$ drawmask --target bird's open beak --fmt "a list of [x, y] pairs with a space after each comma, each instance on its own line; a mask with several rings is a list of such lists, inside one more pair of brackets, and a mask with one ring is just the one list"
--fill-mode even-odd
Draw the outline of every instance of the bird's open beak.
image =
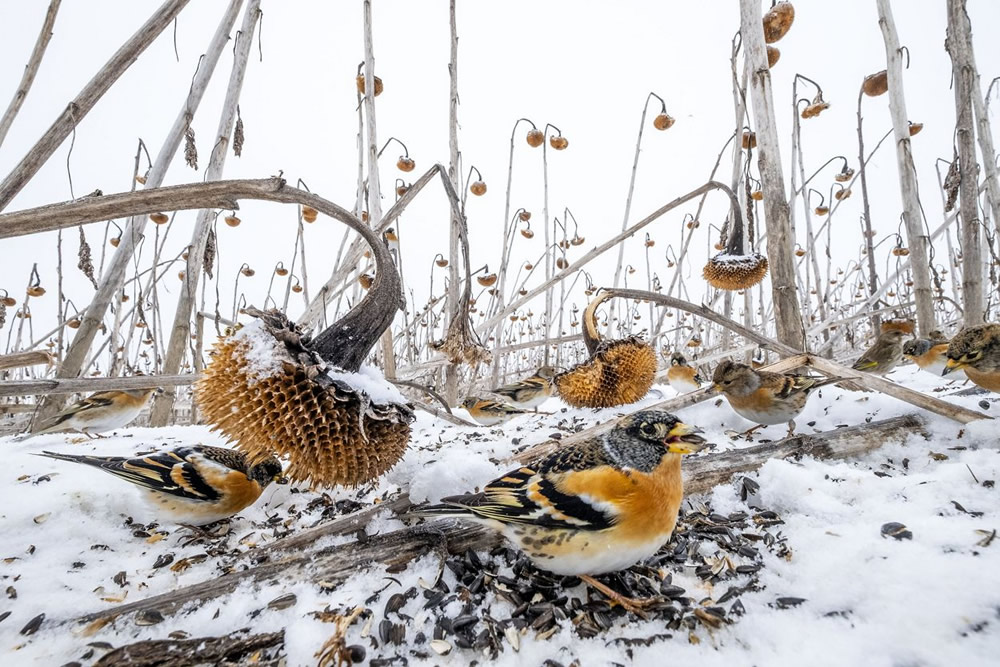
[[290, 478], [287, 477], [280, 473], [274, 476], [272, 481], [277, 484], [282, 485], [286, 485], [290, 483]]
[[942, 376], [946, 375], [952, 372], [963, 368], [969, 364], [958, 360], [949, 359], [946, 364], [942, 372]]
[[697, 452], [704, 448], [707, 441], [697, 434], [704, 432], [701, 429], [679, 422], [669, 432], [665, 441], [669, 452], [679, 454], [689, 454]]

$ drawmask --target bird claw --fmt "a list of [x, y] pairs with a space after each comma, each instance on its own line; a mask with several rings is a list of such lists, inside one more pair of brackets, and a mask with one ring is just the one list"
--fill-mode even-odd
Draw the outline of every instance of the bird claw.
[[608, 603], [612, 606], [620, 606], [628, 612], [632, 613], [644, 620], [648, 619], [645, 610], [659, 602], [657, 598], [650, 598], [638, 599], [629, 597], [621, 594], [588, 575], [581, 575], [579, 578], [592, 588], [605, 595], [608, 599]]
[[[192, 533], [185, 541], [182, 546], [187, 546], [191, 544], [205, 542], [212, 542], [226, 536], [229, 532], [229, 526], [228, 519], [203, 526], [199, 526], [183, 523], [179, 524], [182, 528], [186, 529]], [[216, 530], [223, 525], [223, 521], [225, 522], [225, 530], [220, 532]]]

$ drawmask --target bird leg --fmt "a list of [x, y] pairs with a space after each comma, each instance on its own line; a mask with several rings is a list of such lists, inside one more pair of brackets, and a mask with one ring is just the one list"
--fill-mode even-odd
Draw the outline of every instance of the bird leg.
[[616, 604], [633, 613], [644, 620], [648, 617], [643, 610], [659, 601], [654, 598], [638, 599], [625, 596], [615, 591], [606, 585], [600, 582], [590, 575], [580, 575], [580, 579], [590, 587], [604, 594], [612, 605]]
[[749, 440], [750, 435], [763, 428], [766, 428], [767, 424], [759, 424], [745, 431], [740, 434], [740, 437], [743, 437]]
[[794, 434], [795, 428], [795, 424], [794, 420], [790, 420], [788, 423], [788, 429], [787, 436], [785, 437], [790, 437]]
[[[197, 526], [192, 524], [182, 523], [178, 524], [183, 528], [189, 530], [192, 534], [185, 542], [182, 546], [187, 546], [194, 543], [210, 543], [218, 540], [226, 536], [229, 532], [229, 521], [226, 519], [202, 526]], [[218, 529], [224, 525], [226, 528], [221, 534]]]

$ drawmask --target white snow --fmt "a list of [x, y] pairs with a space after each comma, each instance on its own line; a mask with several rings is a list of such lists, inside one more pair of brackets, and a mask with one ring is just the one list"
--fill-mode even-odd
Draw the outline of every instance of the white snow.
[[[747, 665], [992, 665], [1000, 654], [1000, 541], [985, 541], [1000, 524], [1000, 491], [988, 482], [1000, 479], [996, 424], [984, 421], [965, 426], [925, 413], [932, 439], [912, 438], [850, 461], [772, 460], [755, 473], [761, 504], [780, 513], [790, 555], [785, 559], [762, 550], [761, 589], [740, 596], [747, 613], [717, 630], [697, 629], [698, 644], [681, 631], [648, 647], [616, 645], [611, 639], [667, 633], [661, 622], [620, 621], [604, 634], [585, 641], [567, 627], [540, 641], [531, 630], [521, 636], [517, 653], [508, 643], [493, 665], [538, 665], [548, 658], [566, 665], [648, 664]], [[143, 627], [124, 619], [84, 638], [58, 623], [78, 616], [218, 577], [222, 566], [243, 567], [250, 561], [228, 552], [246, 552], [321, 521], [324, 510], [339, 515], [405, 489], [417, 500], [473, 490], [514, 465], [506, 459], [522, 446], [542, 441], [555, 431], [607, 421], [624, 410], [573, 410], [554, 397], [543, 406], [554, 415], [522, 415], [500, 428], [456, 427], [419, 412], [408, 454], [381, 481], [358, 490], [334, 489], [324, 493], [271, 484], [259, 502], [231, 522], [228, 547], [182, 571], [153, 566], [158, 557], [171, 552], [174, 562], [211, 551], [205, 543], [184, 544], [188, 531], [167, 523], [155, 526], [126, 525], [126, 516], [147, 524], [156, 519], [135, 488], [98, 470], [30, 455], [43, 449], [117, 456], [196, 443], [222, 445], [222, 438], [202, 426], [124, 430], [104, 440], [84, 441], [69, 435], [45, 435], [23, 443], [0, 439], [5, 464], [0, 477], [0, 591], [13, 588], [0, 598], [0, 613], [11, 612], [0, 624], [0, 665], [90, 663], [104, 654], [97, 649], [90, 660], [81, 659], [91, 641], [105, 641], [117, 646], [182, 630], [193, 637], [221, 635], [245, 627], [260, 633], [284, 628], [288, 665], [315, 665], [315, 654], [334, 629], [311, 613], [360, 605], [377, 590], [389, 586], [373, 607], [374, 622], [359, 621], [349, 630], [347, 644], [364, 644], [370, 658], [400, 653], [413, 665], [485, 663], [481, 653], [455, 647], [449, 654], [420, 658], [408, 652], [418, 646], [371, 648], [387, 596], [437, 579], [438, 557], [432, 553], [393, 574], [376, 565], [330, 592], [305, 581], [240, 588], [233, 594]], [[821, 431], [914, 412], [911, 407], [887, 397], [823, 387], [796, 421], [801, 432]], [[747, 445], [725, 434], [749, 427], [722, 399], [678, 411], [683, 420], [702, 427], [718, 450]], [[716, 512], [748, 511], [733, 481], [687, 503], [709, 502]], [[404, 604], [408, 639], [422, 631], [430, 640], [434, 623], [420, 595]], [[713, 588], [687, 567], [673, 578], [692, 598], [718, 597], [739, 578]], [[906, 365], [889, 378], [929, 393], [949, 383]], [[365, 530], [370, 535], [394, 531], [404, 524], [384, 511]], [[887, 522], [902, 522], [914, 535], [909, 541], [882, 537], [880, 527]], [[279, 611], [267, 608], [268, 602], [289, 592], [297, 595], [296, 605]], [[18, 631], [40, 612], [47, 616], [38, 633], [23, 637]], [[778, 597], [804, 597], [802, 605], [783, 610], [774, 603]], [[986, 396], [946, 398], [974, 410]], [[758, 438], [780, 438], [785, 426], [765, 428]], [[353, 541], [354, 535], [323, 540], [323, 546]], [[123, 570], [128, 581], [121, 587], [112, 579]], [[443, 578], [454, 588], [455, 576], [445, 568]], [[159, 541], [133, 535], [140, 527]], [[1000, 402], [986, 411], [1000, 415]], [[570, 593], [586, 596], [582, 586]]]
[[244, 325], [233, 334], [233, 339], [241, 345], [246, 364], [246, 370], [252, 381], [259, 381], [278, 374], [282, 369], [282, 361], [288, 359], [288, 355], [283, 344], [276, 339], [267, 329], [265, 324], [261, 320], [255, 319]]
[[387, 381], [379, 369], [370, 365], [363, 365], [358, 372], [352, 373], [332, 368], [326, 372], [331, 379], [342, 381], [352, 388], [366, 393], [374, 404], [386, 404], [391, 403], [406, 404], [409, 400], [393, 385]]

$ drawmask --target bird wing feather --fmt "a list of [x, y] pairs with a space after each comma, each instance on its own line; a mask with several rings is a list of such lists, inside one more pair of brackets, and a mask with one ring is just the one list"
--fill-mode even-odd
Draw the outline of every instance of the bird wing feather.
[[551, 528], [583, 530], [601, 530], [612, 526], [616, 520], [615, 514], [603, 503], [599, 506], [589, 498], [565, 490], [564, 481], [584, 468], [591, 471], [607, 468], [608, 472], [621, 474], [612, 469], [601, 447], [571, 447], [550, 455], [536, 464], [512, 471], [488, 484], [480, 493], [446, 498], [442, 501], [452, 512], [459, 508], [463, 513], [508, 524], [528, 524]]

